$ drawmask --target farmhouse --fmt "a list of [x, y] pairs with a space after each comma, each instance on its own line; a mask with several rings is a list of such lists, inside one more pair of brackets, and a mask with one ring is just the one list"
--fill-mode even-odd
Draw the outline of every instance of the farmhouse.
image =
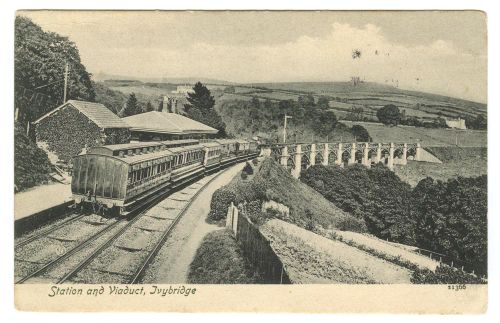
[[126, 117], [122, 119], [129, 125], [131, 133], [131, 140], [138, 141], [166, 140], [187, 139], [197, 139], [212, 138], [217, 135], [218, 130], [199, 122], [186, 117], [179, 114], [166, 112], [153, 111]]
[[115, 144], [128, 143], [130, 139], [129, 125], [108, 109], [103, 104], [74, 100], [70, 100], [46, 114], [34, 122], [36, 139], [38, 146], [47, 151], [49, 157], [53, 163], [60, 161], [64, 163], [70, 163], [72, 157], [79, 154], [84, 148], [89, 147], [110, 144]]
[[461, 129], [463, 130], [467, 129], [465, 124], [465, 120], [460, 118], [456, 119], [447, 119], [445, 120], [446, 124], [449, 128]]

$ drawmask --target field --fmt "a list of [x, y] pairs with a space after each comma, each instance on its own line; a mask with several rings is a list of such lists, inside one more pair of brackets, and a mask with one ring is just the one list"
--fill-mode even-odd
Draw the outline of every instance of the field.
[[431, 129], [406, 126], [399, 126], [393, 127], [385, 126], [379, 123], [357, 122], [343, 121], [346, 125], [351, 126], [358, 123], [367, 129], [374, 142], [420, 142], [423, 147], [445, 146], [472, 147], [487, 147], [487, 132], [476, 130], [465, 130], [434, 128]]
[[368, 82], [359, 84], [355, 86], [349, 82], [291, 82], [289, 83], [257, 83], [251, 85], [272, 89], [297, 93], [310, 93], [317, 96], [321, 95], [343, 99], [347, 100], [350, 104], [365, 104], [378, 106], [390, 103], [395, 104], [401, 108], [416, 108], [417, 103], [420, 104], [420, 110], [436, 115], [439, 113], [445, 116], [449, 116], [487, 114], [487, 108], [486, 104], [423, 92], [403, 90], [392, 86], [381, 84]]
[[409, 161], [407, 166], [395, 166], [395, 173], [404, 181], [414, 186], [421, 180], [426, 177], [431, 177], [437, 180], [443, 181], [460, 176], [465, 177], [475, 177], [487, 174], [487, 149], [470, 147], [463, 148], [457, 147], [427, 147], [426, 149], [441, 160], [443, 164], [422, 163], [413, 161]]

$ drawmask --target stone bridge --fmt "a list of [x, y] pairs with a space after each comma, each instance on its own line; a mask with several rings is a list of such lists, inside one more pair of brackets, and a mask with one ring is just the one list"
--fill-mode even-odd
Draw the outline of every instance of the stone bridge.
[[417, 161], [421, 160], [422, 150], [420, 143], [383, 143], [356, 142], [352, 143], [310, 143], [276, 144], [263, 148], [263, 154], [273, 158], [283, 166], [291, 170], [292, 175], [298, 179], [302, 170], [316, 164], [329, 165], [335, 164], [341, 167], [348, 165], [359, 163], [367, 167], [380, 162], [384, 163], [389, 169], [393, 170], [395, 164], [406, 165], [408, 158]]

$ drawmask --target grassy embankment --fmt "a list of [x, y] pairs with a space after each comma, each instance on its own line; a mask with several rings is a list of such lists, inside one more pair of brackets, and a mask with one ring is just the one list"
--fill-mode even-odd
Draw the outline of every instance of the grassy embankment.
[[[349, 229], [355, 231], [363, 231], [367, 229], [362, 222], [339, 209], [311, 188], [295, 179], [283, 168], [270, 159], [266, 159], [258, 165], [252, 165], [252, 171], [247, 170], [247, 176], [237, 176], [228, 184], [215, 192], [212, 199], [209, 221], [219, 221], [222, 225], [225, 221], [226, 211], [231, 202], [250, 202], [249, 205], [254, 204], [256, 212], [260, 214], [260, 206], [262, 201], [273, 200], [288, 206], [290, 211], [288, 216], [282, 219], [299, 226], [309, 229], [313, 227]], [[207, 235], [199, 248], [193, 261], [190, 266], [191, 270], [189, 277], [190, 283], [257, 283], [262, 282], [254, 267], [245, 261], [241, 249], [229, 230], [223, 229]], [[279, 215], [267, 213], [262, 215], [260, 222]]]
[[225, 217], [227, 208], [232, 199], [233, 203], [273, 201], [283, 204], [289, 208], [289, 215], [284, 220], [304, 228], [309, 228], [317, 226], [325, 228], [334, 228], [359, 232], [365, 232], [366, 228], [363, 221], [343, 211], [325, 198], [319, 193], [307, 185], [292, 177], [288, 171], [273, 160], [269, 158], [263, 160], [261, 164], [255, 167], [254, 175], [244, 179], [239, 176], [235, 177], [230, 183], [215, 192], [212, 200], [210, 217], [215, 221]]
[[205, 236], [201, 245], [197, 251], [194, 259], [190, 266], [190, 271], [188, 275], [188, 283], [197, 284], [245, 284], [264, 283], [256, 270], [246, 259], [243, 255], [241, 250], [229, 229], [222, 229], [210, 233]]

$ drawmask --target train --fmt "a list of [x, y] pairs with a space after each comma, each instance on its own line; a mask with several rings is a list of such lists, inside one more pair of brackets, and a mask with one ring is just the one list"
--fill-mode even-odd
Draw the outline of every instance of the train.
[[125, 216], [137, 209], [146, 202], [166, 193], [177, 187], [236, 163], [257, 157], [260, 153], [258, 142], [238, 139], [203, 140], [185, 139], [168, 141], [140, 142], [92, 147], [72, 158], [72, 174], [71, 189], [76, 208], [89, 209], [96, 213], [109, 214]]

